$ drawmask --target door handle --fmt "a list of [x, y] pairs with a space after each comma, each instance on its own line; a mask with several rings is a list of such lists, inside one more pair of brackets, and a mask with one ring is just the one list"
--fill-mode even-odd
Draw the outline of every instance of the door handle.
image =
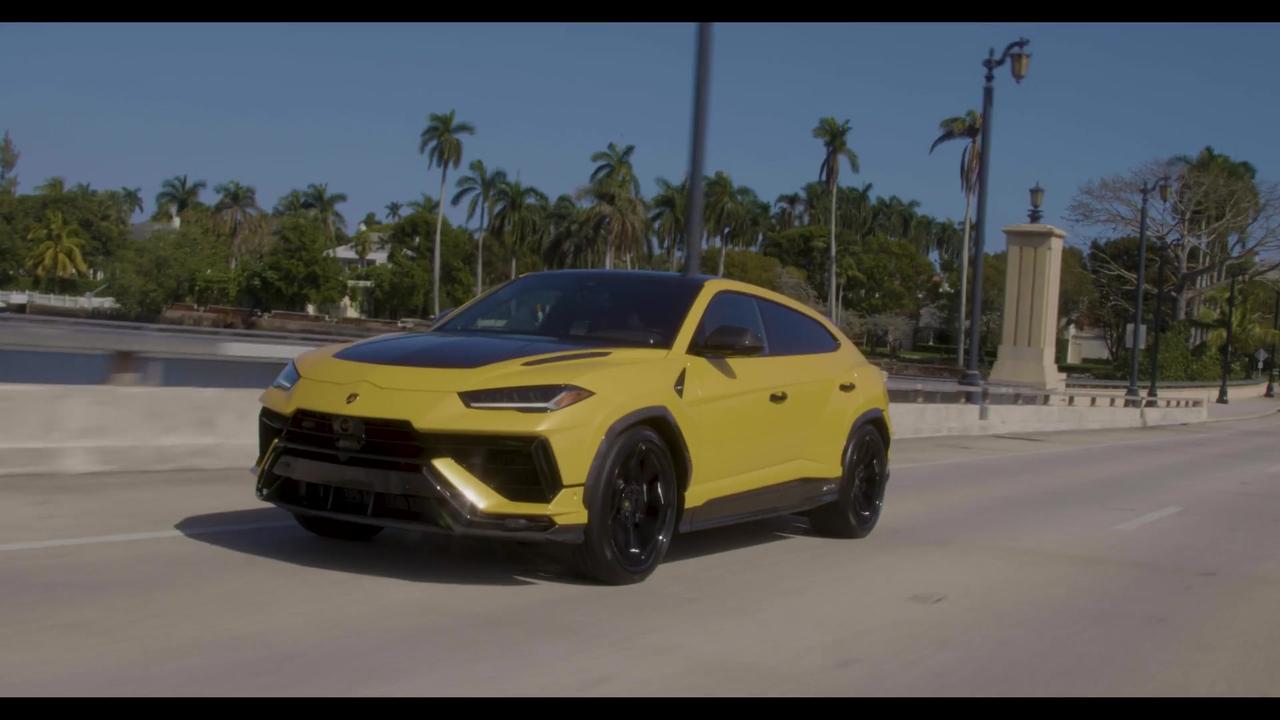
[[781, 403], [786, 401], [789, 395], [784, 391], [778, 391], [780, 392], [775, 392], [770, 395], [770, 400], [775, 403]]
[[843, 392], [848, 393], [853, 391], [856, 387], [855, 383], [851, 382], [848, 382], [840, 384], [839, 389]]

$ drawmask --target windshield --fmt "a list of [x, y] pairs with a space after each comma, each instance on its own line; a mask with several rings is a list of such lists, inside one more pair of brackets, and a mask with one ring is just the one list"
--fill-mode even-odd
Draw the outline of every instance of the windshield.
[[601, 273], [549, 273], [524, 276], [498, 289], [438, 327], [435, 332], [489, 333], [534, 336], [587, 343], [669, 348], [700, 288], [699, 284], [677, 276]]

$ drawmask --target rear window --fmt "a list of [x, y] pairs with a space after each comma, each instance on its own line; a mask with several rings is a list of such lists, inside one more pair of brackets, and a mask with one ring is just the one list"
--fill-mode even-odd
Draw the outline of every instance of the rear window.
[[838, 340], [819, 322], [805, 315], [768, 300], [756, 298], [756, 302], [763, 320], [765, 328], [769, 355], [793, 355], [826, 353], [835, 351], [839, 346]]

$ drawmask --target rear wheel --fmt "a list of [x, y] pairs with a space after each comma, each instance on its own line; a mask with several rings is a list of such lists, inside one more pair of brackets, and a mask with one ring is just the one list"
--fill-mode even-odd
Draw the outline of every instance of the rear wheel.
[[305, 529], [320, 536], [351, 541], [368, 541], [380, 533], [385, 528], [377, 526], [300, 513], [295, 513], [294, 518]]
[[813, 529], [824, 535], [848, 538], [861, 538], [867, 536], [875, 526], [881, 513], [887, 477], [887, 455], [883, 439], [878, 431], [870, 425], [864, 425], [855, 432], [845, 452], [844, 470], [837, 497], [835, 501], [811, 511], [810, 518]]
[[644, 425], [625, 431], [609, 445], [597, 487], [588, 488], [588, 521], [583, 544], [576, 549], [577, 562], [585, 575], [604, 583], [618, 585], [640, 582], [651, 574], [665, 555], [675, 528], [678, 494], [674, 465], [667, 446], [656, 432]]

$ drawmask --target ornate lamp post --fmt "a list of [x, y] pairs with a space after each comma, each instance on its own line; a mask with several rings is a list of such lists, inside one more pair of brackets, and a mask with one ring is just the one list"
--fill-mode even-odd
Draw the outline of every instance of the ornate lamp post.
[[1031, 206], [1028, 215], [1028, 219], [1030, 223], [1039, 223], [1043, 217], [1040, 208], [1043, 202], [1045, 193], [1044, 189], [1040, 187], [1037, 180], [1036, 185], [1029, 190]]
[[1230, 353], [1232, 338], [1236, 283], [1239, 274], [1233, 269], [1231, 273], [1230, 293], [1228, 303], [1228, 308], [1226, 334], [1226, 340], [1221, 350], [1222, 358], [1222, 375], [1219, 393], [1216, 402], [1220, 404], [1229, 404], [1228, 391], [1227, 385], [1230, 366]]
[[686, 246], [684, 276], [698, 275], [702, 237], [702, 222], [704, 199], [703, 174], [706, 134], [706, 120], [708, 104], [711, 33], [711, 23], [702, 22], [698, 26], [695, 79], [694, 104], [691, 150], [691, 161], [685, 238]]
[[970, 320], [970, 348], [967, 368], [959, 383], [968, 386], [982, 386], [982, 377], [978, 369], [983, 278], [984, 239], [992, 115], [994, 70], [1010, 59], [1011, 71], [1014, 80], [1019, 84], [1026, 75], [1029, 66], [1030, 54], [1024, 51], [1030, 40], [1021, 38], [1007, 46], [1001, 56], [997, 59], [993, 48], [989, 49], [989, 56], [982, 63], [986, 71], [983, 92], [978, 200], [975, 228], [974, 263], [974, 277], [972, 297], [972, 312]]
[[1138, 386], [1139, 344], [1142, 315], [1142, 305], [1145, 286], [1146, 236], [1147, 212], [1148, 200], [1151, 192], [1158, 190], [1162, 201], [1167, 202], [1170, 188], [1168, 176], [1163, 176], [1154, 183], [1144, 184], [1141, 189], [1142, 199], [1141, 203], [1139, 249], [1136, 290], [1135, 288], [1135, 314], [1134, 319], [1129, 383], [1126, 393], [1126, 405], [1142, 407], [1141, 394]]
[[1150, 362], [1151, 368], [1150, 372], [1151, 378], [1148, 393], [1148, 399], [1152, 400], [1158, 397], [1157, 386], [1159, 346], [1161, 327], [1163, 291], [1163, 280], [1165, 276], [1166, 260], [1176, 244], [1165, 241], [1161, 245], [1160, 265], [1157, 272], [1156, 289], [1156, 303], [1153, 321], [1153, 344]]
[[[1265, 397], [1275, 398], [1274, 378], [1276, 363], [1276, 352], [1277, 352], [1275, 335], [1273, 335], [1273, 341], [1271, 345], [1271, 351], [1268, 375], [1268, 384], [1265, 393]], [[1273, 329], [1276, 333], [1280, 333], [1280, 287], [1275, 288], [1276, 298], [1275, 308], [1273, 314]]]

